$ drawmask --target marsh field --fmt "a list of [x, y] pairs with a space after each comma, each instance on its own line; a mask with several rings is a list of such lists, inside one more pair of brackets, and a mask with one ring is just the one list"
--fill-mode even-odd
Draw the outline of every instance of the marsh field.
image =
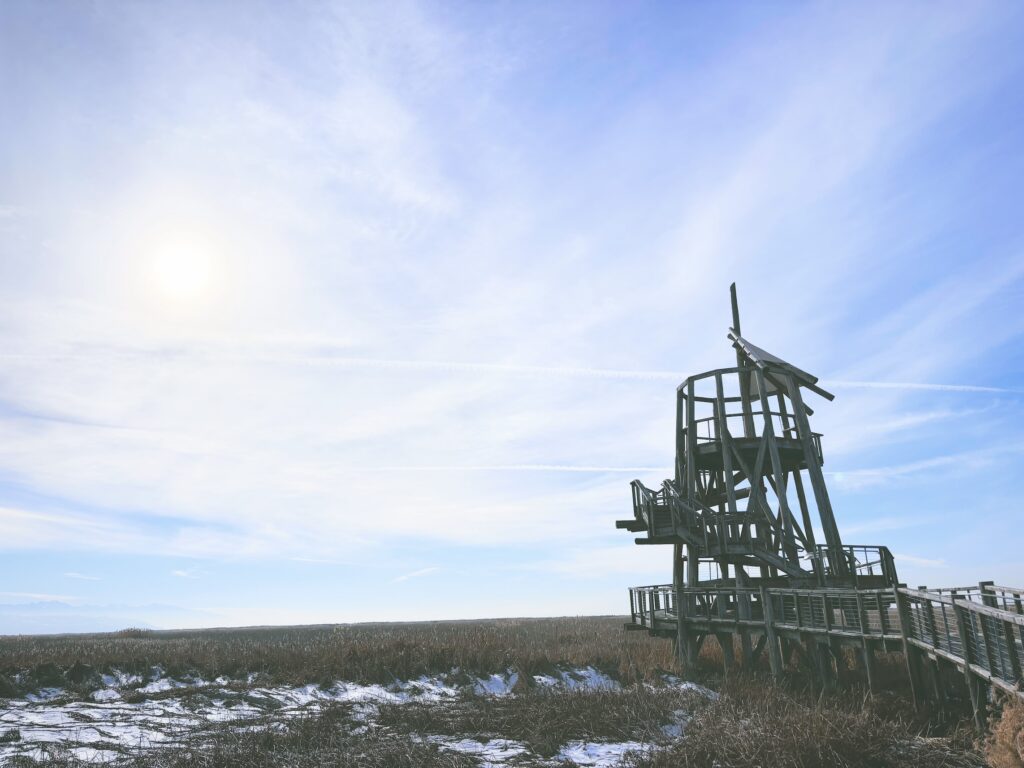
[[0, 766], [239, 766], [410, 766], [627, 766], [634, 768], [681, 766], [1012, 766], [993, 757], [993, 736], [986, 742], [955, 716], [915, 713], [899, 684], [899, 660], [892, 660], [892, 692], [868, 698], [855, 681], [845, 692], [823, 696], [807, 688], [798, 668], [776, 685], [758, 671], [722, 679], [718, 646], [706, 643], [699, 668], [683, 673], [668, 642], [625, 630], [620, 616], [176, 631], [125, 630], [110, 634], [0, 637]]

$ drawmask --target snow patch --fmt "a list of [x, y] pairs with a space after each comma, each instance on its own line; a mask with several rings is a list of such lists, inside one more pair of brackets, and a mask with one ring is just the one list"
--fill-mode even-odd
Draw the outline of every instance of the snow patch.
[[579, 668], [559, 670], [556, 677], [551, 675], [536, 675], [532, 678], [538, 686], [547, 687], [561, 687], [571, 690], [621, 690], [621, 684], [596, 668], [589, 666], [584, 668]]
[[719, 697], [718, 693], [706, 687], [690, 681], [685, 681], [673, 675], [664, 675], [662, 679], [668, 685], [683, 691], [692, 691], [701, 695], [711, 701], [716, 701]]
[[667, 737], [673, 739], [677, 739], [681, 737], [687, 724], [689, 723], [690, 718], [690, 714], [687, 710], [679, 709], [672, 712], [673, 722], [661, 727], [663, 734]]
[[[383, 685], [339, 681], [327, 686], [313, 685], [238, 688], [241, 681], [220, 677], [212, 683], [195, 676], [174, 680], [155, 667], [142, 685], [142, 678], [115, 670], [101, 677], [106, 687], [93, 691], [85, 701], [72, 701], [62, 688], [48, 688], [10, 702], [0, 713], [0, 732], [18, 728], [22, 740], [0, 746], [0, 766], [16, 755], [34, 755], [52, 745], [70, 750], [83, 762], [104, 763], [119, 757], [112, 747], [142, 752], [176, 743], [186, 734], [202, 733], [209, 726], [224, 723], [240, 731], [255, 728], [282, 727], [286, 719], [307, 711], [316, 711], [336, 701], [352, 704], [351, 716], [361, 730], [373, 727], [381, 705], [415, 701], [436, 702], [456, 700], [465, 695], [511, 696], [521, 677], [512, 669], [482, 677], [468, 677], [453, 669], [448, 675], [430, 676]], [[444, 749], [476, 755], [485, 768], [516, 764], [530, 750], [520, 742], [498, 738], [487, 741], [449, 736], [427, 736], [422, 738]], [[608, 743], [577, 741], [565, 744], [557, 757], [584, 766], [613, 766], [627, 751], [652, 748], [640, 742]], [[562, 667], [552, 674], [533, 676], [535, 684], [561, 690], [620, 690], [621, 684], [592, 666], [580, 668]], [[690, 713], [677, 709], [671, 722], [660, 729], [665, 738], [679, 738], [688, 721]], [[718, 694], [702, 686], [665, 675], [664, 684], [714, 699]], [[133, 689], [143, 693], [173, 692], [168, 696], [127, 703], [122, 696]], [[185, 698], [198, 687], [204, 687], [203, 696]], [[275, 723], [265, 720], [272, 711]]]
[[528, 752], [527, 748], [520, 742], [503, 739], [494, 739], [484, 742], [468, 738], [460, 739], [455, 739], [451, 737], [431, 736], [427, 740], [437, 744], [444, 749], [471, 754], [482, 759], [482, 768], [496, 768], [504, 765], [506, 760]]
[[458, 697], [459, 689], [445, 683], [441, 678], [422, 676], [416, 680], [399, 683], [394, 686], [396, 690], [418, 700], [427, 701], [439, 701], [445, 699]]
[[653, 745], [632, 741], [615, 743], [577, 742], [570, 742], [563, 746], [556, 757], [560, 760], [569, 761], [581, 766], [588, 766], [603, 767], [616, 765], [628, 751], [649, 751]]
[[126, 673], [122, 671], [114, 669], [109, 673], [101, 675], [101, 679], [104, 686], [108, 688], [132, 686], [142, 682], [142, 680], [138, 675]]
[[43, 688], [33, 693], [28, 693], [25, 697], [27, 701], [34, 703], [49, 702], [60, 698], [67, 695], [63, 688], [50, 687], [52, 688]]
[[478, 678], [474, 685], [474, 691], [479, 695], [506, 696], [511, 694], [519, 679], [519, 676], [517, 672], [509, 670], [501, 674], [493, 674], [486, 678]]
[[186, 687], [182, 684], [168, 678], [161, 678], [139, 688], [138, 691], [142, 693], [158, 693], [182, 687]]

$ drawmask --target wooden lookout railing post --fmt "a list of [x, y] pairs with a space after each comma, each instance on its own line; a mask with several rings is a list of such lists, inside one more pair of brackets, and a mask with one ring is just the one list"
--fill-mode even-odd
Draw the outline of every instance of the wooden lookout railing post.
[[979, 589], [981, 598], [983, 604], [995, 608], [999, 607], [998, 601], [996, 596], [991, 589], [994, 585], [994, 581], [981, 581], [979, 584]]
[[[1018, 652], [1014, 630], [1014, 625], [1007, 621], [1001, 621], [1001, 625], [1011, 673], [1018, 686], [1024, 685], [1024, 673], [1022, 673], [1022, 668], [1020, 656]], [[1017, 632], [1020, 633], [1024, 632], [1024, 628], [1017, 626]]]

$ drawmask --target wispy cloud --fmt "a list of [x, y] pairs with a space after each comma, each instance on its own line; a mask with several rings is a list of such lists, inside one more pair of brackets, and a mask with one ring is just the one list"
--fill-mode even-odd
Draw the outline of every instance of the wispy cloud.
[[[158, 360], [164, 365], [180, 362], [200, 362], [206, 365], [236, 365], [240, 363], [292, 366], [325, 366], [352, 369], [474, 374], [502, 374], [516, 376], [648, 381], [681, 383], [693, 371], [645, 370], [515, 364], [478, 361], [453, 361], [355, 357], [329, 352], [315, 353], [301, 349], [284, 350], [279, 343], [265, 345], [264, 349], [255, 348], [250, 340], [240, 339], [206, 346], [141, 348], [137, 346], [82, 348], [48, 352], [37, 350], [0, 352], [0, 359], [16, 361], [78, 360], [82, 361], [117, 360]], [[893, 381], [858, 381], [825, 378], [819, 383], [826, 388], [1008, 394], [1024, 394], [1024, 390], [975, 384]]]
[[[898, 531], [925, 526], [934, 523], [934, 519], [926, 515], [917, 512], [903, 515], [891, 515], [843, 523], [841, 530], [845, 536], [859, 536], [863, 534], [875, 534]], [[815, 532], [819, 541], [824, 539], [824, 534], [820, 528], [816, 528]]]
[[10, 205], [0, 205], [0, 219], [15, 219], [27, 216], [29, 212], [28, 209], [22, 206]]
[[611, 466], [589, 465], [547, 464], [503, 464], [485, 465], [460, 464], [456, 465], [420, 465], [364, 466], [336, 467], [338, 471], [360, 472], [364, 471], [377, 472], [550, 472], [587, 473], [663, 473], [672, 471], [671, 466]]
[[946, 561], [941, 559], [925, 558], [911, 555], [894, 553], [893, 557], [898, 562], [905, 562], [913, 565], [932, 568], [941, 568], [946, 565]]
[[404, 574], [397, 577], [392, 580], [392, 583], [398, 583], [418, 578], [436, 573], [440, 571], [440, 567], [427, 567]]
[[526, 570], [534, 570], [560, 574], [580, 578], [592, 578], [615, 574], [634, 578], [659, 579], [666, 581], [671, 579], [671, 572], [665, 573], [666, 558], [657, 556], [656, 548], [629, 546], [571, 547], [559, 557], [536, 561], [530, 561], [520, 566]]
[[899, 479], [931, 474], [937, 471], [943, 471], [944, 478], [951, 479], [957, 475], [974, 475], [998, 461], [1014, 460], [1024, 452], [1024, 445], [1015, 439], [1003, 443], [970, 451], [929, 457], [914, 461], [896, 464], [851, 470], [826, 470], [825, 474], [829, 476], [839, 485], [848, 489], [858, 489], [881, 484]]
[[903, 478], [907, 478], [933, 472], [958, 465], [960, 461], [959, 457], [950, 455], [936, 457], [900, 464], [852, 470], [837, 470], [825, 472], [841, 487], [849, 489], [862, 489], [872, 486], [879, 485]]
[[998, 387], [964, 384], [951, 384], [916, 382], [859, 381], [828, 380], [821, 383], [825, 386], [831, 386], [835, 388], [904, 390], [911, 391], [917, 390], [939, 392], [1018, 394], [1024, 394], [1024, 390]]
[[63, 575], [68, 578], [79, 580], [92, 581], [99, 581], [102, 579], [100, 577], [88, 575], [76, 572], [65, 572]]
[[23, 592], [8, 592], [4, 591], [0, 593], [0, 597], [11, 598], [19, 600], [44, 601], [45, 602], [71, 602], [80, 599], [74, 596], [45, 593]]

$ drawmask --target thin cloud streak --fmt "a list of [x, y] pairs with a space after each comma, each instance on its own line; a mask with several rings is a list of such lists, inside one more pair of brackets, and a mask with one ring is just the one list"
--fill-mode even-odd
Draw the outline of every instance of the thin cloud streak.
[[[647, 381], [682, 381], [689, 375], [681, 371], [637, 370], [590, 367], [550, 366], [499, 363], [339, 356], [328, 353], [287, 355], [237, 352], [237, 348], [227, 345], [227, 349], [183, 350], [125, 348], [115, 349], [105, 348], [90, 352], [83, 351], [26, 353], [14, 352], [0, 353], [0, 359], [12, 361], [50, 360], [54, 361], [91, 360], [108, 356], [115, 359], [138, 359], [155, 358], [164, 364], [179, 360], [200, 361], [213, 364], [316, 365], [347, 368], [414, 370], [444, 372], [501, 373], [513, 375]], [[983, 385], [953, 383], [834, 380], [823, 378], [820, 382], [823, 386], [844, 389], [869, 389], [1007, 394], [1024, 394], [1024, 390]]]
[[977, 472], [980, 468], [990, 465], [997, 457], [1019, 455], [1024, 449], [1024, 445], [1018, 442], [1000, 444], [996, 447], [972, 451], [929, 457], [916, 461], [893, 465], [850, 470], [826, 470], [824, 474], [832, 476], [839, 485], [853, 489], [930, 472], [937, 469], [953, 467], [959, 472]]
[[358, 466], [340, 467], [334, 468], [339, 471], [362, 472], [430, 472], [436, 471], [499, 472], [540, 472], [619, 473], [658, 472], [669, 472], [673, 469], [668, 466], [612, 466], [545, 464], [497, 464], [495, 465], [410, 465], [362, 467]]
[[20, 592], [0, 592], [0, 597], [28, 600], [50, 602], [70, 602], [80, 599], [73, 596], [42, 593]]
[[915, 565], [925, 567], [946, 567], [946, 561], [941, 559], [934, 559], [926, 558], [910, 555], [894, 553], [893, 557], [898, 561], [903, 561]]
[[1022, 394], [1024, 390], [977, 385], [910, 382], [856, 381], [822, 381], [823, 385], [837, 388], [868, 389], [916, 390], [933, 391], [975, 393]]
[[398, 583], [425, 576], [441, 571], [440, 567], [428, 567], [405, 574], [399, 576], [393, 579], [391, 583]]

